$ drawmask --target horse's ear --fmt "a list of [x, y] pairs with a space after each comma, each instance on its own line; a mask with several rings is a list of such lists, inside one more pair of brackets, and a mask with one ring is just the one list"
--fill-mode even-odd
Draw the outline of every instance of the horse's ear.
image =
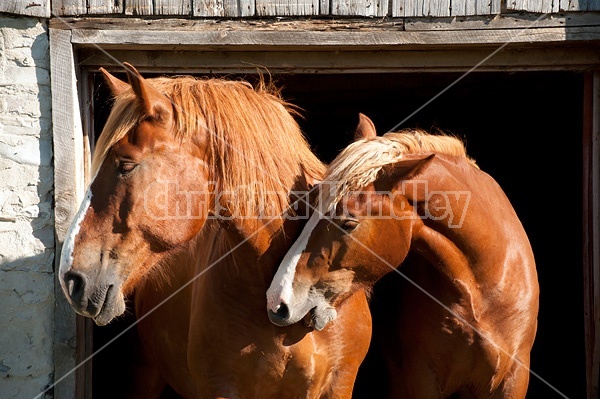
[[376, 184], [376, 190], [389, 191], [402, 180], [406, 180], [423, 171], [435, 157], [435, 154], [411, 154], [405, 156], [397, 162], [384, 166], [382, 176]]
[[149, 84], [133, 66], [128, 63], [124, 63], [125, 68], [127, 73], [129, 82], [145, 113], [149, 116], [156, 119], [164, 119], [171, 111], [172, 107], [169, 99], [164, 96]]
[[100, 67], [99, 70], [103, 75], [104, 79], [112, 93], [115, 97], [127, 90], [130, 86], [129, 84], [117, 78], [111, 74], [104, 68]]
[[372, 138], [377, 136], [376, 129], [374, 123], [365, 115], [359, 112], [359, 122], [357, 127], [355, 131], [354, 138], [355, 140]]

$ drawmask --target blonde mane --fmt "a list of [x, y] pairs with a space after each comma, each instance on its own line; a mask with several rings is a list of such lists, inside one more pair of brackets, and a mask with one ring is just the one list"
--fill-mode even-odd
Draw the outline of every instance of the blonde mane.
[[397, 162], [405, 155], [409, 154], [432, 153], [444, 154], [465, 159], [477, 168], [476, 162], [467, 156], [465, 147], [462, 141], [455, 137], [444, 135], [433, 135], [417, 129], [406, 129], [401, 131], [388, 133], [382, 136], [366, 139], [360, 139], [346, 147], [334, 160], [328, 167], [324, 180], [328, 184], [328, 189], [322, 192], [320, 200], [320, 209], [325, 212], [332, 212], [342, 198], [350, 192], [359, 190], [374, 182], [380, 174], [384, 166]]
[[[216, 182], [221, 193], [231, 193], [230, 197], [224, 199], [231, 205], [228, 209], [233, 215], [256, 216], [264, 212], [266, 207], [271, 215], [280, 215], [288, 205], [290, 190], [302, 173], [320, 180], [326, 168], [311, 151], [294, 118], [296, 111], [291, 105], [282, 100], [278, 92], [261, 82], [255, 90], [248, 82], [217, 79], [199, 79], [187, 76], [171, 78], [153, 78], [146, 81], [173, 103], [175, 126], [174, 136], [185, 145], [195, 142], [205, 142], [207, 147], [206, 161], [209, 166], [209, 181]], [[93, 175], [97, 172], [111, 148], [137, 126], [143, 117], [134, 93], [130, 88], [115, 99], [115, 103], [96, 146], [92, 162]]]

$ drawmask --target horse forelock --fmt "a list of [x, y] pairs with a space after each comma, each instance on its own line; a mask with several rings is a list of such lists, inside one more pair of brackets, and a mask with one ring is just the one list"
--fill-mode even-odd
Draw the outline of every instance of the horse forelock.
[[326, 212], [333, 212], [343, 197], [353, 191], [361, 190], [375, 181], [380, 175], [383, 168], [400, 160], [405, 155], [425, 153], [437, 153], [465, 159], [476, 167], [475, 161], [468, 157], [464, 143], [458, 138], [447, 135], [434, 135], [418, 129], [406, 129], [401, 131], [388, 133], [378, 137], [358, 140], [346, 147], [334, 160], [327, 169], [324, 179], [325, 184], [319, 200], [319, 208]]
[[132, 91], [129, 90], [116, 97], [111, 111], [99, 138], [95, 146], [92, 158], [92, 175], [95, 176], [98, 172], [104, 160], [114, 145], [128, 134], [139, 122], [142, 115], [135, 102], [135, 97]]
[[[172, 78], [153, 78], [146, 81], [170, 100], [173, 105], [175, 129], [174, 137], [179, 138], [183, 145], [192, 145], [195, 137], [206, 143], [206, 161], [209, 166], [209, 180], [217, 183], [221, 193], [232, 193], [229, 203], [231, 214], [246, 216], [256, 216], [267, 208], [275, 215], [281, 214], [289, 204], [289, 192], [302, 172], [318, 180], [322, 177], [325, 167], [311, 151], [293, 116], [297, 113], [294, 107], [284, 101], [276, 90], [261, 81], [254, 90], [248, 82], [183, 76]], [[92, 167], [94, 175], [112, 147], [132, 130], [144, 117], [131, 89], [115, 98], [115, 103], [95, 149]]]

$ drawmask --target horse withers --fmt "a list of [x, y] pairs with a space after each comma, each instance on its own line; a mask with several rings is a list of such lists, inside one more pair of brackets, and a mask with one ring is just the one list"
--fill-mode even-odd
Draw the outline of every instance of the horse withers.
[[536, 333], [539, 289], [533, 253], [525, 231], [511, 204], [498, 184], [467, 157], [463, 144], [456, 138], [411, 130], [376, 136], [374, 124], [362, 114], [356, 141], [340, 153], [327, 170], [318, 202], [310, 219], [282, 262], [267, 293], [269, 318], [278, 326], [287, 326], [303, 319], [320, 330], [335, 321], [338, 311], [356, 290], [369, 290], [386, 274], [397, 272], [407, 279], [398, 288], [395, 302], [386, 309], [385, 333], [377, 337], [387, 365], [388, 398], [435, 399], [457, 395], [462, 398], [524, 398], [528, 387], [530, 354]]

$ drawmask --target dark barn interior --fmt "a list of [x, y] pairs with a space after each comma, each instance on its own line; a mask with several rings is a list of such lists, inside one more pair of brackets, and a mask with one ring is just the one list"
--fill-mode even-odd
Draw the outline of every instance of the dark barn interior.
[[[413, 113], [462, 76], [456, 73], [320, 74], [274, 75], [276, 85], [283, 88], [283, 98], [303, 108], [305, 119], [299, 121], [316, 153], [327, 163], [351, 141], [359, 111], [369, 116], [382, 134], [405, 120], [399, 128], [414, 127], [451, 133], [464, 139], [469, 153], [485, 171], [498, 181], [513, 204], [530, 238], [536, 258], [541, 291], [538, 333], [532, 354], [529, 398], [585, 397], [585, 375], [582, 228], [583, 74], [572, 72], [475, 72], [466, 76], [418, 112]], [[118, 339], [93, 359], [93, 397], [107, 397], [119, 376], [124, 375], [116, 358], [129, 355], [126, 335]], [[354, 398], [378, 398], [377, 381], [383, 374], [379, 359], [369, 357], [363, 365], [355, 390]], [[97, 73], [94, 77], [95, 132], [99, 133], [110, 107], [109, 94]], [[94, 327], [94, 349], [100, 348], [131, 322], [131, 317], [102, 328]], [[398, 284], [399, 275], [392, 273], [378, 283], [381, 288]], [[384, 303], [394, 299], [382, 293], [387, 290], [375, 288], [372, 301]], [[376, 329], [385, 312], [373, 315]], [[243, 76], [252, 81], [255, 77]]]

